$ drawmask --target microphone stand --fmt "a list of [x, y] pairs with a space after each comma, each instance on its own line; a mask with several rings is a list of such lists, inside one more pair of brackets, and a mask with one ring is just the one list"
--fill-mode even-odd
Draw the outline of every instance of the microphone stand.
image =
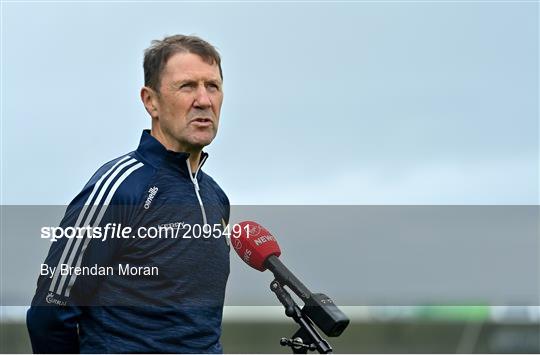
[[285, 308], [285, 313], [288, 317], [293, 318], [296, 323], [299, 324], [300, 328], [291, 338], [281, 338], [280, 343], [283, 346], [290, 346], [294, 354], [307, 354], [308, 350], [313, 351], [317, 350], [320, 354], [327, 354], [332, 353], [332, 347], [327, 341], [320, 336], [310, 319], [302, 313], [302, 311], [285, 288], [276, 280], [273, 280], [270, 285], [271, 291], [275, 293], [278, 299]]

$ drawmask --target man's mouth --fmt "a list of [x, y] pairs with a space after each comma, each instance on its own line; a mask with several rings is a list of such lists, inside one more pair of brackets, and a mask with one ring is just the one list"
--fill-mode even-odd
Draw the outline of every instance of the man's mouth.
[[208, 118], [196, 118], [191, 121], [191, 122], [197, 126], [202, 127], [207, 127], [212, 125], [212, 120]]

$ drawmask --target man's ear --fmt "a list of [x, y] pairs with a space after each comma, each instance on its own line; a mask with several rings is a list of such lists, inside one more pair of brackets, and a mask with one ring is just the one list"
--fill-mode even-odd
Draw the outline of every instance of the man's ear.
[[149, 87], [145, 86], [141, 88], [140, 96], [146, 110], [152, 118], [158, 118], [159, 104], [157, 98], [157, 92]]

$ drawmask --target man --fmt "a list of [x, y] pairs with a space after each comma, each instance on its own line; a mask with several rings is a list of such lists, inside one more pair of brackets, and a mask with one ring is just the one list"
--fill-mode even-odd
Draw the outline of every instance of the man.
[[[224, 294], [229, 271], [229, 244], [225, 237], [214, 238], [228, 221], [230, 205], [227, 197], [213, 179], [200, 170], [208, 156], [201, 149], [212, 142], [217, 132], [223, 96], [221, 60], [213, 46], [198, 37], [174, 35], [155, 42], [145, 52], [144, 65], [145, 85], [141, 90], [141, 99], [152, 120], [151, 131], [144, 131], [137, 149], [102, 166], [70, 204], [61, 223], [61, 227], [100, 227], [112, 236], [111, 229], [129, 226], [134, 231], [146, 228], [172, 228], [176, 235], [168, 234], [166, 238], [149, 238], [150, 229], [147, 234], [105, 239], [91, 238], [93, 232], [87, 232], [83, 238], [61, 238], [52, 244], [44, 265], [56, 271], [39, 276], [37, 290], [27, 315], [27, 324], [34, 352], [61, 353], [92, 352], [108, 353], [125, 352], [152, 353], [221, 353], [220, 337]], [[212, 226], [213, 238], [197, 238], [196, 231], [202, 230], [201, 226]], [[105, 272], [91, 272], [92, 267]], [[91, 270], [86, 273], [75, 270]]]

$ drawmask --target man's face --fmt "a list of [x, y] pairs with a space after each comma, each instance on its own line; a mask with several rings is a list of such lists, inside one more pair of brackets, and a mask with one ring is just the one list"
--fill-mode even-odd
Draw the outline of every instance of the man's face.
[[188, 53], [178, 53], [170, 57], [161, 75], [160, 92], [156, 99], [156, 111], [153, 117], [157, 124], [159, 129], [169, 145], [181, 151], [196, 151], [211, 143], [217, 132], [221, 107], [223, 99], [222, 82], [217, 64], [209, 64], [196, 54]]

